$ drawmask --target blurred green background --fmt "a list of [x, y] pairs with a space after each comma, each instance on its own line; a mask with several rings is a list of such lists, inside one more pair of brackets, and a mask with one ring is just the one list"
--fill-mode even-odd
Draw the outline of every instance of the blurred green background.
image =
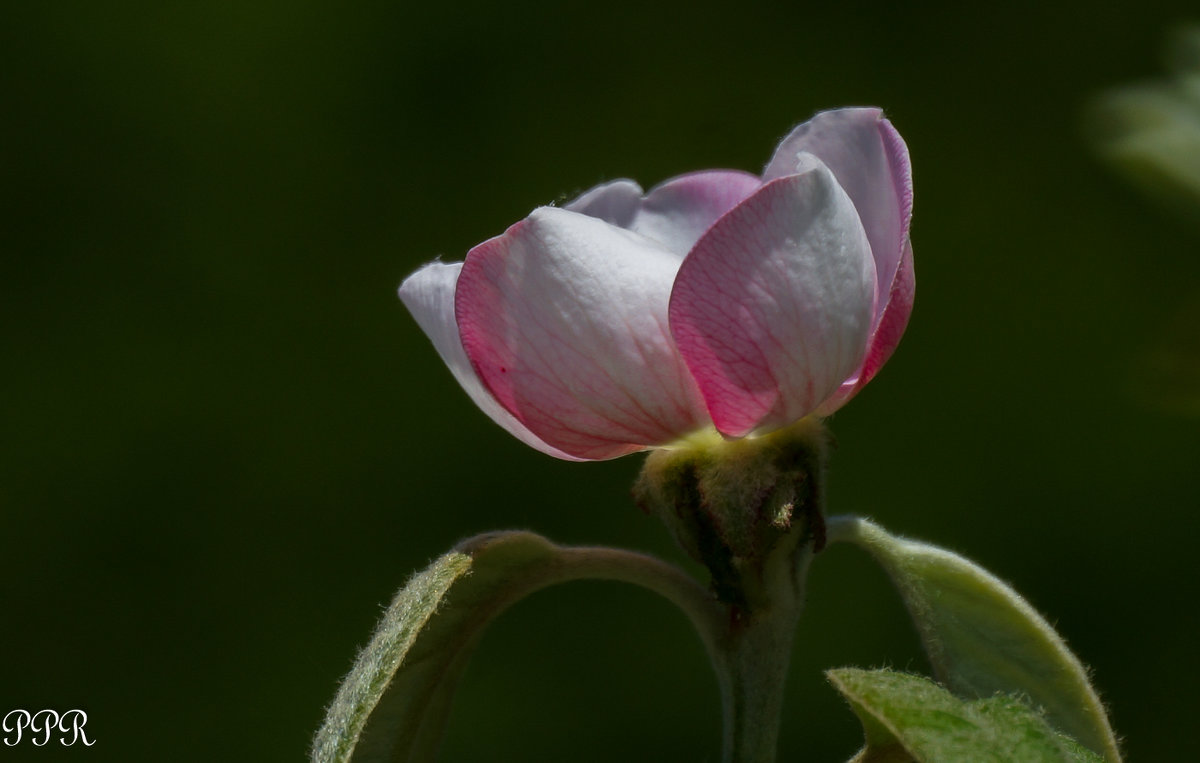
[[[465, 536], [494, 528], [531, 528], [560, 541], [628, 546], [682, 561], [663, 530], [628, 499], [639, 456], [590, 465], [557, 462], [520, 445], [473, 408], [394, 295], [401, 278], [436, 255], [454, 259], [538, 206], [616, 176], [652, 183], [700, 167], [760, 168], [786, 129], [822, 108], [882, 105], [913, 152], [918, 302], [905, 340], [884, 373], [831, 423], [840, 443], [831, 469], [831, 511], [869, 514], [889, 528], [961, 551], [1010, 581], [1058, 626], [1094, 673], [1132, 760], [1179, 760], [1196, 713], [1200, 412], [1200, 236], [1182, 217], [1156, 206], [1095, 157], [1085, 138], [1083, 110], [1098, 92], [1159, 75], [1165, 34], [1194, 6], [1181, 2], [949, 4], [631, 2], [583, 3], [174, 2], [8, 4], [0, 14], [0, 449], [0, 709], [85, 708], [95, 747], [0, 749], [0, 760], [301, 760], [325, 706], [390, 596], [409, 574]], [[684, 618], [649, 594], [616, 584], [580, 583], [537, 594], [497, 622], [465, 678], [444, 750], [444, 760], [715, 760], [720, 745], [716, 683]], [[887, 582], [862, 552], [838, 546], [818, 559], [793, 663], [780, 760], [845, 761], [859, 746], [858, 726], [820, 671], [847, 664], [926, 670], [915, 636]]]

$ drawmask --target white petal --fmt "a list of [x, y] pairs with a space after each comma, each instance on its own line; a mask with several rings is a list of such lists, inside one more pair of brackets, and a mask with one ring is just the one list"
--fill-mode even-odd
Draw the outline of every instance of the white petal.
[[643, 192], [641, 186], [632, 180], [618, 179], [594, 187], [565, 205], [565, 209], [600, 219], [613, 225], [627, 229], [631, 226], [640, 206]]
[[580, 460], [548, 445], [532, 433], [496, 401], [478, 378], [463, 348], [454, 315], [454, 300], [456, 284], [463, 263], [448, 264], [434, 262], [428, 264], [406, 279], [399, 289], [399, 296], [414, 317], [454, 376], [476, 405], [497, 423], [523, 442], [548, 455], [567, 460]]
[[667, 325], [667, 306], [679, 258], [643, 237], [588, 216], [561, 209], [541, 208], [500, 236], [469, 251], [458, 285], [455, 309], [464, 347], [481, 379], [500, 403], [547, 444], [580, 458], [610, 458], [644, 448], [668, 443], [708, 423], [697, 389], [674, 346]]
[[912, 209], [913, 191], [908, 151], [902, 138], [877, 108], [848, 108], [819, 113], [809, 121], [797, 127], [781, 142], [763, 174], [764, 181], [795, 173], [798, 154], [805, 152], [815, 155], [828, 167], [854, 204], [870, 242], [878, 274], [879, 312], [874, 319], [876, 326], [880, 320], [904, 251]]
[[757, 177], [745, 172], [725, 170], [710, 170], [687, 174], [668, 180], [652, 189], [642, 201], [630, 229], [657, 241], [681, 257], [687, 254], [703, 234], [714, 222], [760, 187], [761, 183]]
[[641, 187], [629, 180], [617, 180], [592, 188], [563, 208], [594, 217], [653, 239], [682, 258], [707, 229], [721, 216], [756, 190], [761, 184], [757, 177], [745, 172], [730, 170], [706, 170], [682, 175], [660, 183], [643, 197]]
[[819, 159], [802, 155], [798, 173], [772, 181], [720, 219], [697, 244], [681, 266], [670, 303], [670, 325], [680, 351], [700, 387], [717, 430], [734, 437], [781, 428], [815, 411], [863, 361], [874, 308], [875, 270], [866, 236], [850, 199]]

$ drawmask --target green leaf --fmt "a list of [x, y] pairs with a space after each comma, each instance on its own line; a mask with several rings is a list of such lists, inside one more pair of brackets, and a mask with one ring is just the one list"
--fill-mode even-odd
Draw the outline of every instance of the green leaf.
[[719, 624], [721, 611], [705, 589], [679, 569], [650, 557], [617, 549], [560, 547], [537, 535], [525, 532], [502, 532], [478, 536], [463, 542], [409, 580], [393, 601], [340, 688], [313, 743], [312, 760], [316, 763], [434, 761], [446, 723], [456, 685], [487, 625], [505, 609], [528, 594], [552, 584], [580, 578], [621, 580], [647, 587], [674, 602], [691, 618], [709, 647]]
[[1101, 156], [1149, 195], [1171, 205], [1195, 222], [1200, 219], [1200, 121], [1200, 30], [1194, 27], [1176, 30], [1168, 46], [1168, 56], [1172, 61], [1174, 71], [1161, 80], [1124, 86], [1102, 94], [1088, 109], [1088, 127], [1096, 149]]
[[960, 699], [923, 677], [883, 670], [874, 671], [846, 668], [827, 672], [828, 679], [848, 701], [865, 728], [866, 746], [852, 763], [962, 763], [966, 762], [1025, 763], [1100, 763], [1101, 758], [1053, 730], [1045, 719], [1016, 698], [1003, 695], [969, 701]]
[[829, 522], [831, 540], [849, 540], [867, 549], [894, 581], [918, 629], [938, 680], [957, 696], [982, 699], [998, 693], [1023, 695], [1043, 711], [1051, 724], [1112, 763], [1121, 761], [1116, 739], [1101, 701], [1090, 683], [1085, 668], [1050, 625], [1010, 587], [971, 561], [944, 549], [890, 535], [877, 525], [858, 518], [834, 517]]

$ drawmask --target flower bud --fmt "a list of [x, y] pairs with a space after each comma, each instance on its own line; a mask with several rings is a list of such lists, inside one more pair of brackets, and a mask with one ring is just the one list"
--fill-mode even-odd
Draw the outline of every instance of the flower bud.
[[818, 551], [824, 545], [823, 498], [823, 473], [830, 438], [821, 421], [809, 416], [788, 427], [760, 437], [731, 440], [721, 439], [715, 432], [684, 442], [680, 448], [651, 451], [633, 488], [634, 497], [641, 509], [662, 519], [683, 549], [711, 571], [714, 590], [721, 601], [752, 608], [766, 601], [779, 582], [773, 576], [781, 572], [789, 580], [795, 573], [794, 553], [807, 541]]

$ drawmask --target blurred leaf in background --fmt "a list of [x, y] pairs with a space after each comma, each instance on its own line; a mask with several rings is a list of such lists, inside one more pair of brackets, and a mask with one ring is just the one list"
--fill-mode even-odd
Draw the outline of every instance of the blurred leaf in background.
[[1181, 213], [1200, 223], [1200, 27], [1182, 27], [1171, 33], [1166, 53], [1169, 74], [1167, 78], [1111, 90], [1097, 100], [1090, 115], [1090, 127], [1100, 154], [1149, 194], [1172, 205]]
[[[1096, 100], [1087, 117], [1094, 144], [1101, 156], [1149, 197], [1164, 204], [1192, 225], [1192, 230], [1200, 237], [1200, 27], [1186, 25], [1171, 32], [1166, 48], [1167, 78], [1110, 90]], [[1135, 355], [1130, 380], [1133, 394], [1146, 405], [1190, 417], [1200, 417], [1200, 291], [1189, 296], [1178, 310], [1165, 321], [1150, 345]], [[1200, 241], [1191, 248], [1191, 257], [1200, 256]], [[1170, 262], [1170, 256], [1163, 256], [1164, 265]]]

